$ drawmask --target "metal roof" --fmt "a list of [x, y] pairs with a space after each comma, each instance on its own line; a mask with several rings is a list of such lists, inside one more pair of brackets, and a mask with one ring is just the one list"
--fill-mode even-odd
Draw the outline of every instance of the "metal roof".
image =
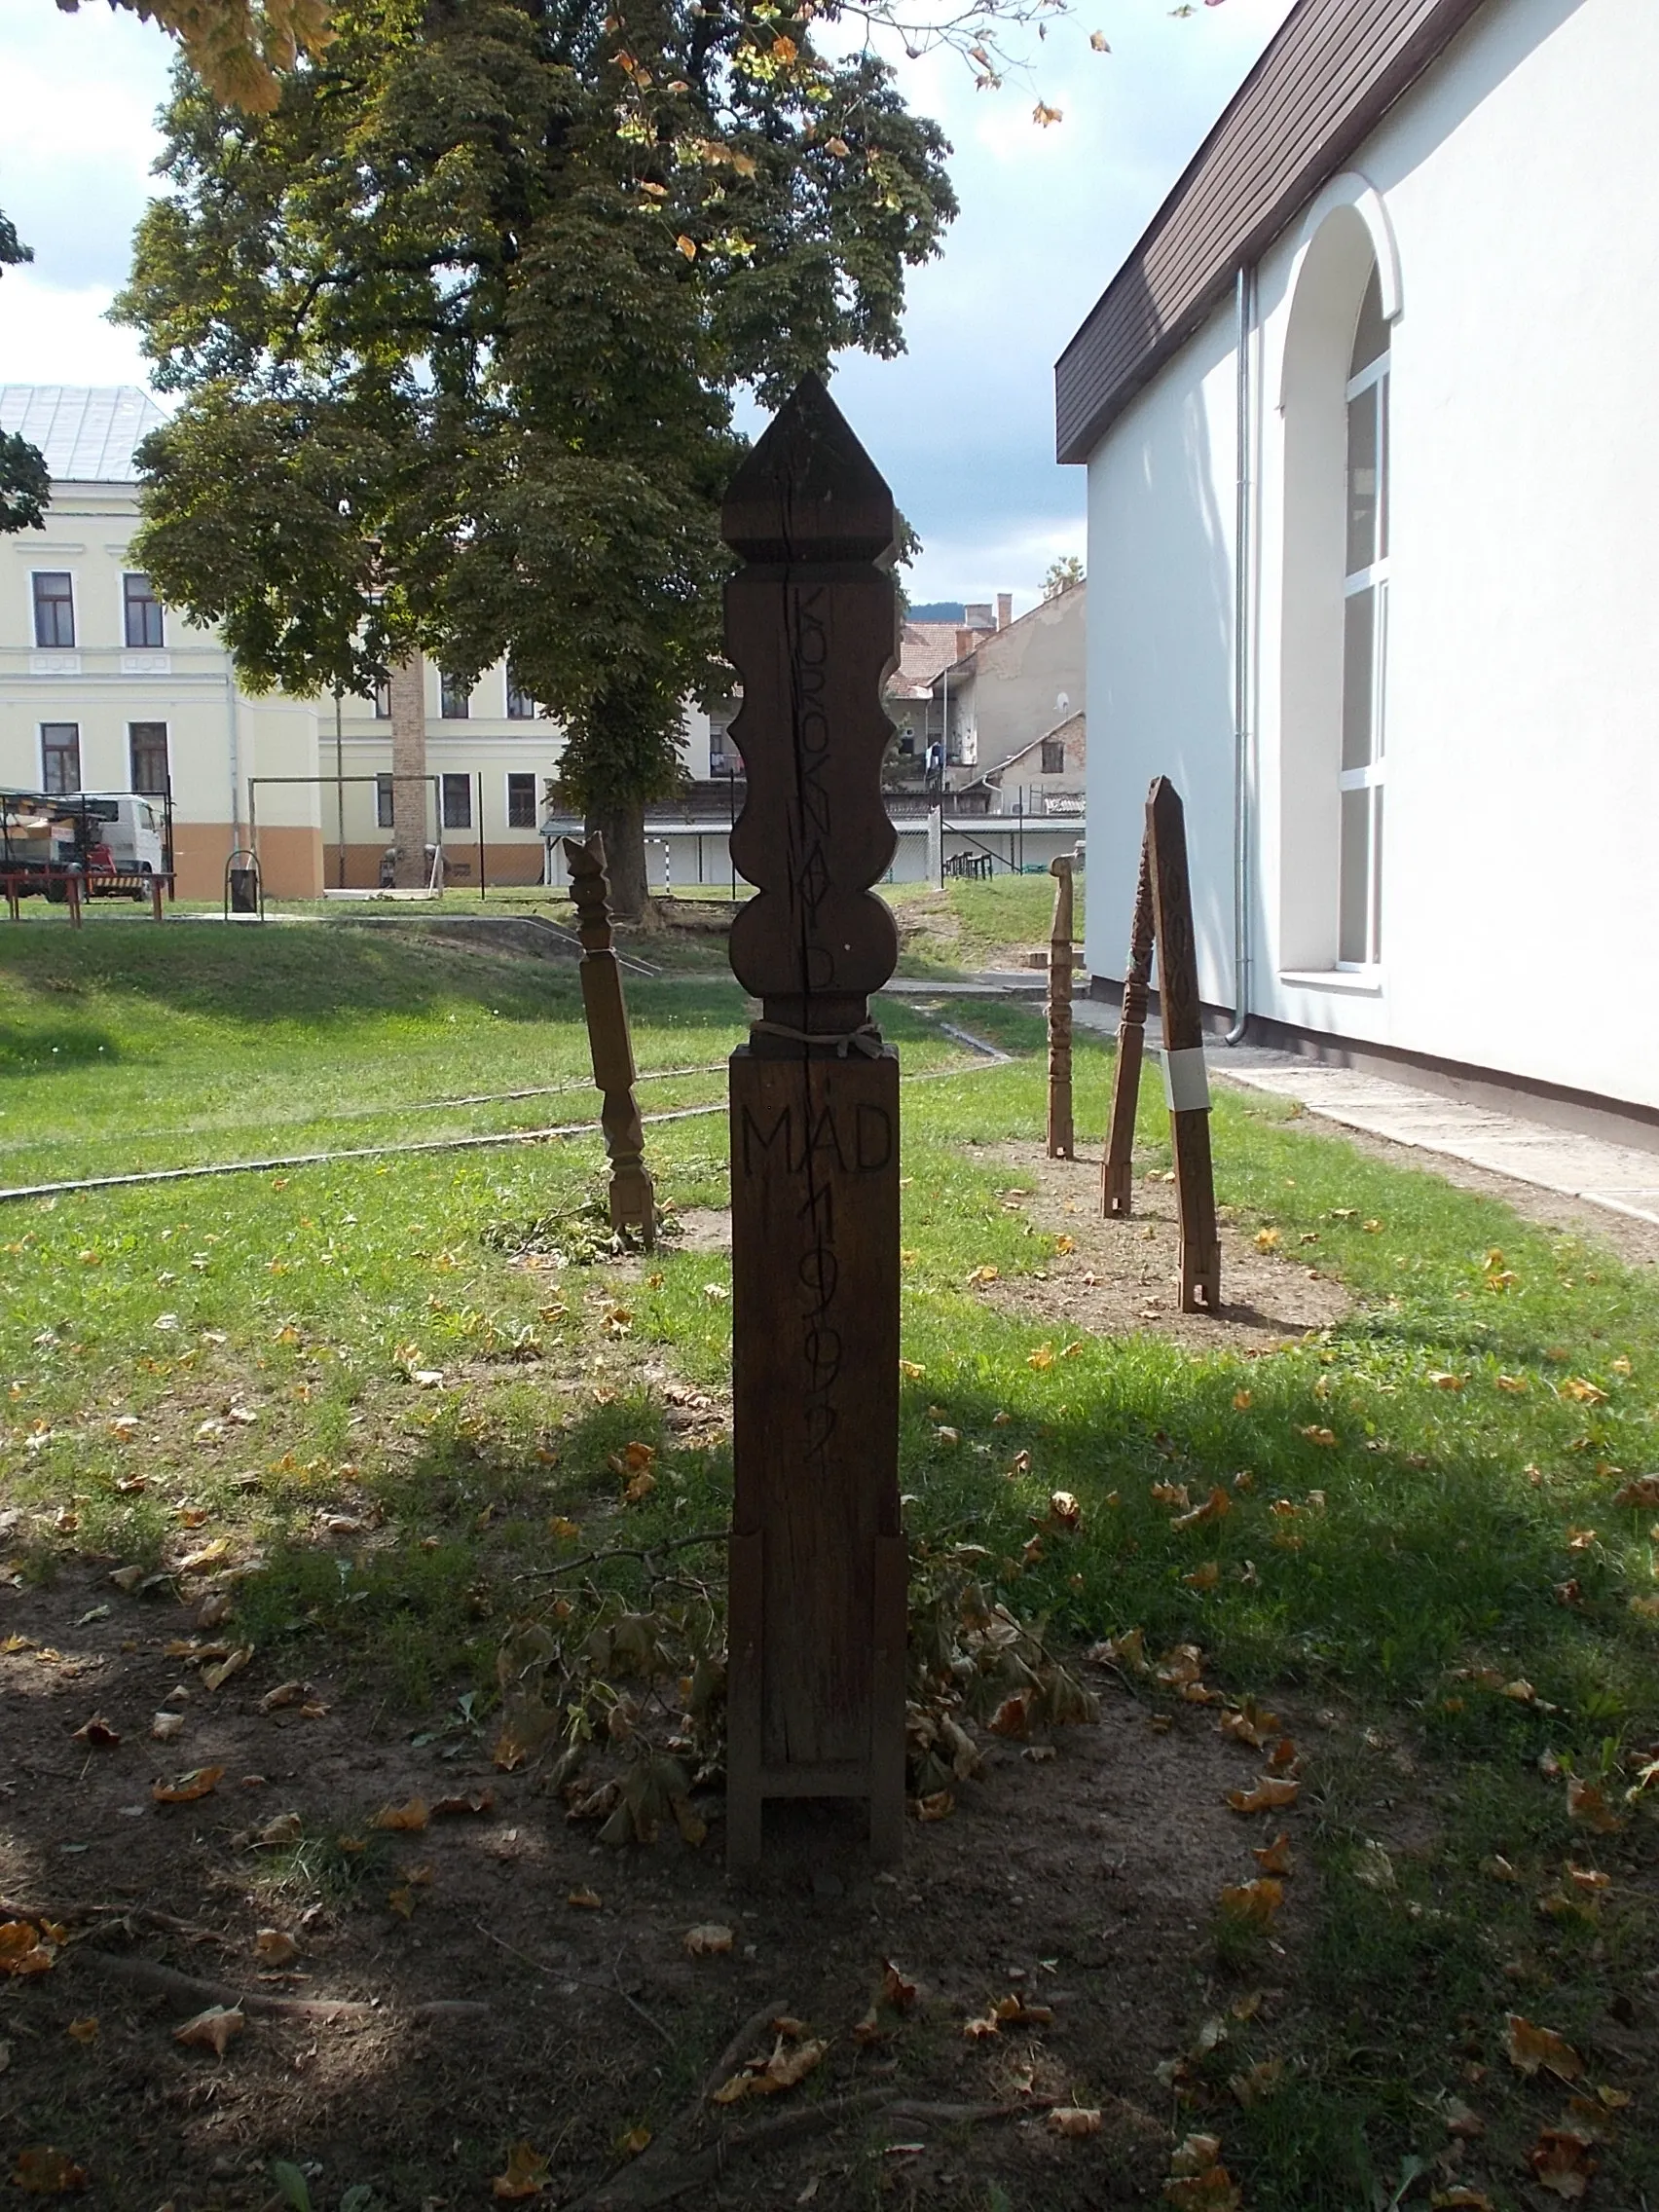
[[133, 450], [146, 434], [165, 424], [168, 418], [142, 387], [127, 386], [92, 387], [64, 386], [0, 385], [0, 430], [21, 436], [43, 453], [51, 479], [60, 482], [135, 483], [138, 476]]

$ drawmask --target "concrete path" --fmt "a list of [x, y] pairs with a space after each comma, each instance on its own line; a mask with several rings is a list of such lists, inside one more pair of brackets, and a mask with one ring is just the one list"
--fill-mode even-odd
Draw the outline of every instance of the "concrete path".
[[[1376, 1076], [1315, 1063], [1285, 1051], [1247, 1046], [1231, 1049], [1214, 1042], [1205, 1047], [1211, 1076], [1245, 1088], [1300, 1101], [1309, 1113], [1346, 1126], [1659, 1225], [1659, 1153], [1613, 1143], [1508, 1115]], [[1080, 998], [1073, 1011], [1079, 1023], [1116, 1033], [1117, 1009]]]

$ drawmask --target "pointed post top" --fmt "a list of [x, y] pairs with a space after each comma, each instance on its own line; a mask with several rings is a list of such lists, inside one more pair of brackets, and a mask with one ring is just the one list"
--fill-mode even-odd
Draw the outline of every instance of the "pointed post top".
[[728, 546], [752, 562], [882, 561], [894, 547], [896, 521], [892, 493], [818, 377], [810, 373], [803, 377], [737, 471], [721, 511], [721, 535]]

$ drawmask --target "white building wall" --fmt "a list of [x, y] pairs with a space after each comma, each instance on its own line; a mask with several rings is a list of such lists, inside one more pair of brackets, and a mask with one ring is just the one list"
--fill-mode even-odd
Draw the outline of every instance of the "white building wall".
[[[1645, 1034], [1659, 905], [1652, 828], [1659, 819], [1659, 646], [1647, 555], [1659, 496], [1659, 443], [1647, 424], [1659, 332], [1659, 11], [1646, 0], [1492, 0], [1353, 159], [1396, 249], [1401, 308], [1392, 331], [1392, 535], [1382, 968], [1370, 976], [1286, 971], [1297, 903], [1281, 837], [1300, 801], [1282, 756], [1286, 635], [1285, 437], [1279, 403], [1305, 225], [1293, 223], [1259, 270], [1257, 541], [1250, 1007], [1296, 1025], [1659, 1106], [1659, 1057]], [[1089, 468], [1091, 969], [1122, 975], [1145, 783], [1166, 771], [1187, 799], [1203, 995], [1232, 1004], [1232, 649], [1235, 370], [1231, 311], [1219, 314], [1111, 428]]]

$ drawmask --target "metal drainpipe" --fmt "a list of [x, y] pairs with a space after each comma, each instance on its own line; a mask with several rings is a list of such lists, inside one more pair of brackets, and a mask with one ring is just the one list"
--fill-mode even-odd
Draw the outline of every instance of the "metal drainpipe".
[[1240, 267], [1235, 285], [1236, 434], [1234, 639], [1235, 770], [1234, 874], [1234, 941], [1235, 1019], [1223, 1041], [1230, 1049], [1242, 1042], [1249, 1020], [1249, 757], [1252, 654], [1251, 637], [1254, 509], [1251, 454], [1253, 425], [1251, 357], [1256, 297], [1256, 273], [1253, 267]]
[[225, 676], [227, 701], [229, 768], [232, 807], [233, 846], [240, 846], [240, 784], [236, 681], [234, 667], [228, 667]]

